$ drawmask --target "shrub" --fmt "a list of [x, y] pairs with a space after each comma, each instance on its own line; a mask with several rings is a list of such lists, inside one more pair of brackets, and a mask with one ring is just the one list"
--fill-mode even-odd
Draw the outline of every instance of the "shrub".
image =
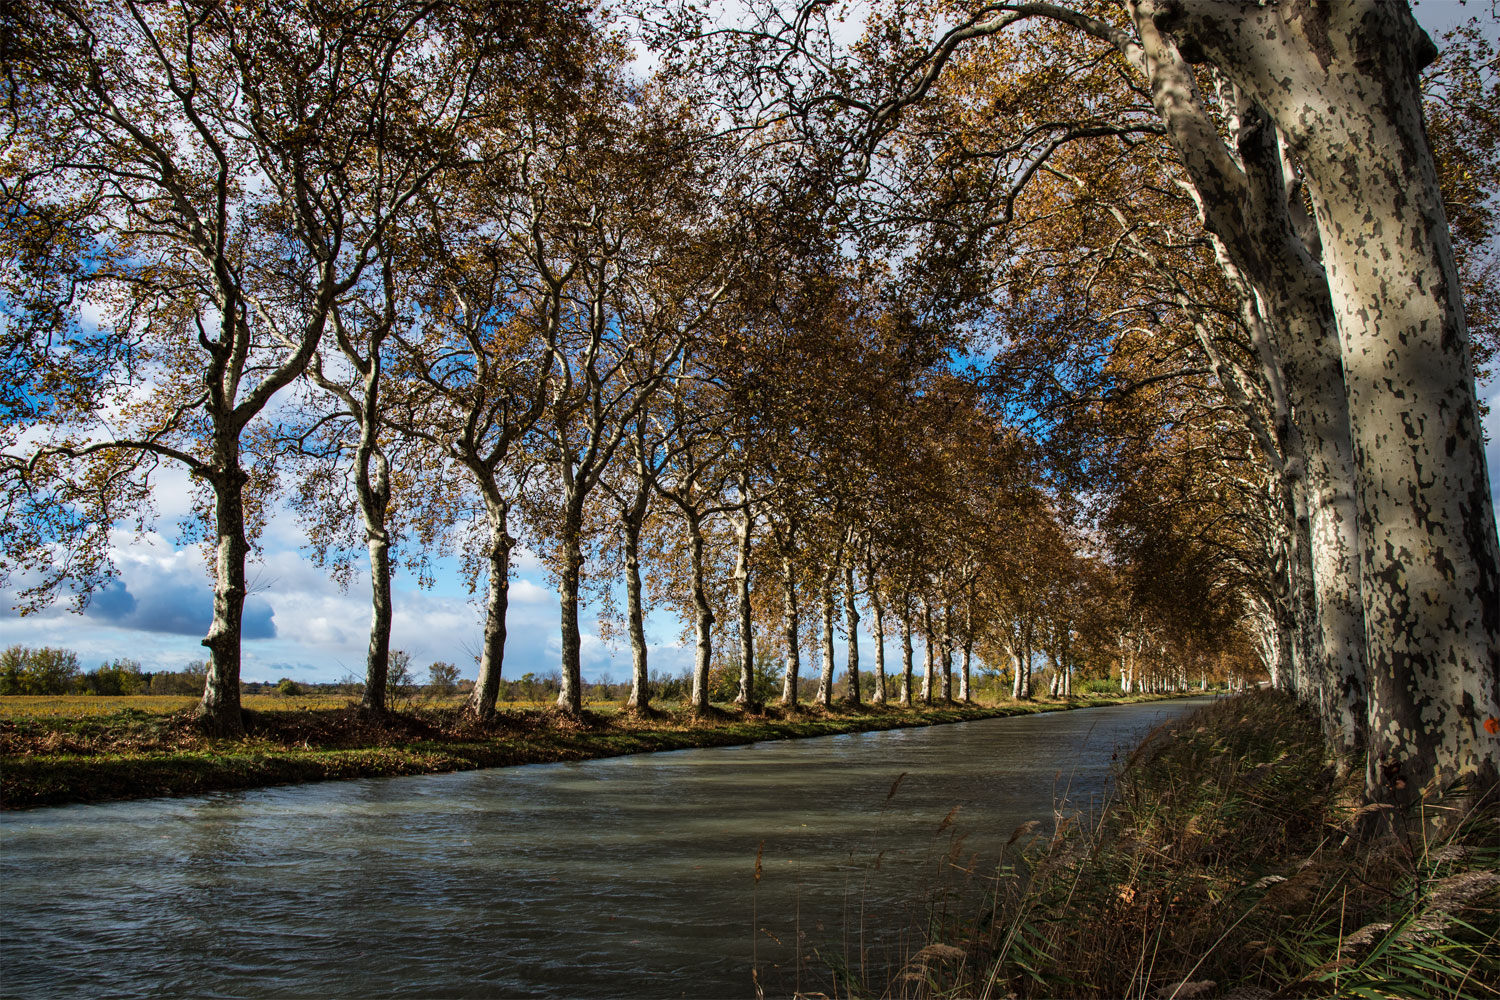
[[1112, 677], [1092, 678], [1085, 680], [1074, 679], [1074, 694], [1097, 694], [1117, 696], [1121, 695], [1122, 691], [1117, 678]]
[[304, 695], [303, 687], [296, 682], [289, 678], [284, 677], [280, 679], [276, 686], [276, 690], [282, 695], [292, 697]]

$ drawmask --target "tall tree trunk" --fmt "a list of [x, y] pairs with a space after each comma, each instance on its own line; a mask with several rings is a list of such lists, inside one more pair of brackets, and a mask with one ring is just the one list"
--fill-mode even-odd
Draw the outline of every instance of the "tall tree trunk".
[[911, 612], [911, 601], [909, 595], [904, 599], [904, 608], [901, 618], [902, 660], [902, 673], [900, 697], [900, 705], [911, 708], [913, 696], [913, 650]]
[[921, 698], [924, 704], [931, 705], [933, 698], [933, 677], [935, 665], [935, 647], [932, 617], [930, 606], [924, 598], [923, 603], [924, 647], [924, 672], [921, 693]]
[[366, 536], [371, 578], [372, 600], [372, 614], [367, 656], [367, 669], [361, 707], [367, 711], [378, 714], [386, 712], [387, 685], [392, 621], [393, 617], [389, 536], [382, 526], [376, 527], [367, 525]]
[[1021, 681], [1020, 700], [1030, 700], [1032, 696], [1032, 663], [1034, 650], [1033, 639], [1033, 625], [1029, 621], [1024, 624], [1022, 632], [1023, 643], [1021, 653], [1023, 662], [1019, 671]]
[[1022, 700], [1025, 696], [1024, 692], [1026, 681], [1026, 676], [1029, 672], [1029, 659], [1023, 663], [1022, 652], [1023, 644], [1020, 640], [1019, 628], [1016, 633], [1015, 648], [1011, 651], [1014, 658], [1015, 667], [1012, 684], [1012, 692], [1011, 696], [1013, 700]]
[[1166, 27], [1188, 31], [1214, 62], [1275, 119], [1309, 178], [1339, 331], [1356, 459], [1359, 523], [1371, 529], [1360, 540], [1360, 582], [1369, 664], [1369, 792], [1383, 799], [1408, 802], [1431, 782], [1441, 787], [1466, 774], [1488, 785], [1500, 779], [1500, 742], [1483, 729], [1487, 720], [1500, 718], [1500, 562], [1461, 293], [1436, 174], [1423, 126], [1418, 73], [1436, 51], [1403, 5], [1362, 0], [1335, 5], [1288, 8], [1194, 3]]
[[972, 627], [966, 622], [962, 652], [962, 659], [960, 679], [960, 700], [966, 704], [971, 701], [971, 673], [973, 638]]
[[952, 702], [953, 682], [953, 656], [952, 611], [951, 606], [944, 610], [941, 644], [942, 665], [941, 688], [941, 700], [945, 703]]
[[867, 571], [867, 584], [873, 619], [873, 628], [875, 640], [874, 654], [875, 658], [874, 687], [871, 699], [872, 704], [884, 704], [887, 700], [887, 683], [884, 652], [884, 620], [883, 609], [873, 571]]
[[628, 626], [632, 655], [632, 672], [631, 689], [626, 708], [641, 711], [649, 710], [651, 697], [648, 674], [648, 653], [644, 627], [644, 617], [639, 547], [642, 525], [635, 517], [626, 517], [621, 524], [625, 554]]
[[748, 706], [757, 703], [754, 694], [754, 666], [755, 662], [753, 620], [750, 584], [750, 552], [754, 524], [749, 504], [742, 507], [739, 529], [735, 574], [738, 603], [740, 657], [741, 663], [738, 693], [735, 700], [737, 704]]
[[800, 639], [800, 623], [796, 587], [795, 570], [790, 557], [784, 554], [782, 558], [783, 616], [785, 655], [782, 705], [790, 707], [797, 706], [800, 665], [799, 643]]
[[834, 677], [834, 602], [832, 587], [834, 570], [830, 568], [823, 573], [820, 588], [820, 596], [822, 615], [822, 638], [821, 651], [822, 659], [817, 700], [824, 708], [831, 707]]
[[579, 620], [579, 598], [583, 561], [581, 545], [581, 516], [571, 512], [564, 522], [563, 531], [559, 591], [561, 610], [561, 687], [556, 705], [557, 710], [567, 715], [579, 715], [582, 711], [581, 642]]
[[515, 540], [508, 532], [509, 504], [497, 497], [490, 497], [485, 500], [488, 526], [487, 583], [484, 631], [478, 677], [466, 707], [466, 713], [482, 721], [494, 718], [501, 680], [507, 634], [508, 598], [510, 559]]
[[376, 714], [385, 713], [392, 620], [393, 616], [390, 555], [390, 535], [386, 525], [391, 491], [388, 462], [379, 445], [379, 361], [376, 357], [365, 377], [364, 405], [360, 421], [360, 438], [355, 457], [356, 491], [365, 531], [370, 570], [372, 616], [368, 647], [365, 685], [361, 703], [364, 710]]
[[848, 678], [848, 699], [851, 704], [857, 706], [861, 704], [862, 697], [859, 670], [858, 628], [860, 619], [856, 603], [855, 579], [852, 563], [844, 566], [844, 587], [846, 627], [848, 634], [847, 660]]
[[[1357, 559], [1356, 467], [1344, 376], [1327, 273], [1316, 259], [1321, 250], [1315, 228], [1306, 217], [1300, 185], [1264, 110], [1241, 91], [1236, 96], [1235, 162], [1230, 159], [1197, 94], [1193, 71], [1159, 28], [1187, 13], [1183, 5], [1133, 4], [1153, 100], [1197, 194], [1205, 226], [1214, 236], [1221, 263], [1244, 304], [1277, 414], [1277, 437], [1285, 458], [1284, 473], [1294, 484], [1301, 530], [1292, 537], [1308, 547], [1292, 570], [1298, 629], [1286, 682], [1321, 709], [1330, 738], [1347, 748], [1362, 744], [1367, 661]], [[1224, 3], [1212, 16], [1234, 9]]]
[[245, 565], [248, 549], [245, 532], [243, 486], [246, 477], [239, 464], [238, 439], [224, 436], [215, 443], [219, 467], [228, 471], [213, 481], [215, 496], [216, 562], [212, 624], [202, 643], [210, 653], [204, 692], [195, 712], [199, 724], [213, 735], [238, 736], [245, 732], [240, 697], [241, 648], [243, 608], [247, 592]]
[[704, 563], [704, 541], [699, 517], [693, 513], [686, 513], [690, 547], [693, 603], [695, 611], [694, 631], [695, 645], [692, 692], [692, 708], [695, 713], [706, 714], [710, 708], [708, 684], [712, 653], [712, 628], [714, 617], [708, 597]]

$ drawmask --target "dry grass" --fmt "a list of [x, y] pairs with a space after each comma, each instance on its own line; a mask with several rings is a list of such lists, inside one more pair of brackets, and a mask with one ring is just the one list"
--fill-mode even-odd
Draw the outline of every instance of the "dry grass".
[[1440, 841], [1423, 837], [1423, 816], [1395, 817], [1393, 832], [1372, 839], [1353, 836], [1361, 814], [1358, 779], [1340, 779], [1326, 754], [1316, 721], [1282, 694], [1263, 692], [1218, 703], [1158, 731], [1122, 766], [1119, 802], [1096, 827], [1064, 826], [1051, 840], [1020, 837], [1001, 866], [983, 912], [938, 920], [931, 941], [963, 951], [915, 962], [889, 989], [890, 995], [936, 997], [1256, 998], [1331, 996], [1500, 998], [1500, 830], [1496, 810], [1481, 808]]

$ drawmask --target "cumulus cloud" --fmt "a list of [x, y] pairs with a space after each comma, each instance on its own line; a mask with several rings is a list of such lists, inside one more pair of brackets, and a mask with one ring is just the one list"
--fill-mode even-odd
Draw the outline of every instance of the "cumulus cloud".
[[[117, 627], [188, 636], [201, 636], [207, 632], [212, 622], [212, 595], [201, 576], [197, 579], [135, 579], [136, 593], [122, 578], [113, 581], [91, 601], [84, 613], [88, 617]], [[251, 594], [245, 601], [241, 636], [247, 640], [274, 638], [277, 634], [273, 608], [262, 598]]]

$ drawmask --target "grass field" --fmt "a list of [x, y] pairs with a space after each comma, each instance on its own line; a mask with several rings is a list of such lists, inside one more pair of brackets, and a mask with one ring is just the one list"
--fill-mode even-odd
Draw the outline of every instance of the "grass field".
[[[162, 695], [97, 696], [93, 695], [0, 695], [0, 719], [39, 716], [66, 718], [81, 718], [112, 715], [124, 709], [154, 714], [171, 714], [191, 709], [199, 700], [197, 696]], [[298, 696], [274, 694], [250, 694], [242, 696], [242, 707], [252, 711], [311, 711], [342, 708], [357, 702], [358, 698], [341, 694], [317, 694]], [[452, 708], [462, 704], [462, 697], [438, 700], [418, 700], [415, 705], [434, 708]], [[514, 707], [524, 709], [546, 707], [542, 702], [516, 702]], [[615, 703], [601, 703], [590, 708], [607, 711]]]

